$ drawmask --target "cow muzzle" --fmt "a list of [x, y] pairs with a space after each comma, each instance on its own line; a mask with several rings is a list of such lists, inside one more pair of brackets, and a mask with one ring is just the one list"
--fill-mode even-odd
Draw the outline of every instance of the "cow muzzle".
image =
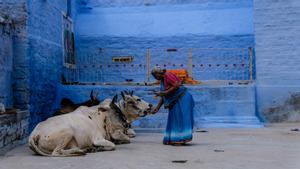
[[153, 105], [151, 104], [150, 103], [148, 109], [144, 111], [142, 115], [139, 117], [144, 117], [149, 114], [151, 113]]

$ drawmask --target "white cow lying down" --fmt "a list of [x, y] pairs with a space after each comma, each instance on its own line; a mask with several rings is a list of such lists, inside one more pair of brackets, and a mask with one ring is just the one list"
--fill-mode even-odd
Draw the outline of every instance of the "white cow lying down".
[[83, 155], [87, 152], [96, 151], [115, 150], [115, 144], [130, 143], [129, 137], [125, 134], [131, 135], [135, 134], [133, 130], [126, 127], [133, 121], [148, 114], [151, 110], [152, 105], [133, 95], [133, 92], [126, 94], [122, 93], [122, 99], [117, 103], [117, 94], [112, 100], [107, 99], [97, 106], [89, 107], [82, 106], [71, 113], [50, 118], [45, 121], [38, 124], [29, 137], [29, 147], [38, 154], [46, 156], [70, 156]]
[[104, 126], [110, 124], [109, 120], [107, 117], [107, 110], [104, 108], [99, 108], [98, 110], [94, 110], [84, 106], [81, 106], [73, 112], [65, 115], [57, 116], [50, 118], [43, 122], [38, 124], [31, 134], [29, 140], [29, 146], [32, 150], [38, 154], [46, 156], [69, 156], [84, 155], [88, 151], [96, 151], [115, 150], [115, 144], [110, 141], [106, 140], [106, 130], [108, 127]]

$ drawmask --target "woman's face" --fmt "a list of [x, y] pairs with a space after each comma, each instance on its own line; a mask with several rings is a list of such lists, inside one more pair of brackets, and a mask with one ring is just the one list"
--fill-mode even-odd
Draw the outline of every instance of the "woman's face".
[[152, 74], [155, 79], [158, 80], [162, 80], [164, 76], [162, 76], [164, 75], [159, 73], [155, 73], [153, 74]]

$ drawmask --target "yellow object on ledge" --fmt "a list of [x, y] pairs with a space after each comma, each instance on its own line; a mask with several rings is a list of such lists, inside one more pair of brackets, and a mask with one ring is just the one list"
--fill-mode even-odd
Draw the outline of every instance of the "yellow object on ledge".
[[[190, 77], [189, 77], [188, 73], [186, 69], [167, 69], [166, 72], [170, 72], [173, 73], [181, 79], [183, 84], [197, 85], [201, 83], [200, 82], [195, 80]], [[154, 84], [159, 84], [159, 81], [158, 81]]]

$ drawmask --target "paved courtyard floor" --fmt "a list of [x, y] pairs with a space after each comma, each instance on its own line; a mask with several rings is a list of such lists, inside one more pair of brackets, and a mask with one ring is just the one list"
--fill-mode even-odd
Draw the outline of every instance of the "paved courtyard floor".
[[44, 157], [35, 155], [28, 149], [27, 145], [21, 146], [16, 148], [5, 155], [0, 157], [0, 169], [177, 169], [266, 169], [300, 169], [300, 131], [291, 131], [291, 129], [300, 128], [300, 124], [281, 124], [279, 125], [273, 125], [257, 129], [203, 129], [209, 132], [196, 132], [192, 143], [186, 146], [166, 146], [161, 143], [162, 138], [162, 134], [154, 133], [138, 133], [137, 137], [133, 139], [131, 144], [122, 145], [118, 145], [115, 151], [92, 153], [85, 156], [61, 158], [57, 157]]

